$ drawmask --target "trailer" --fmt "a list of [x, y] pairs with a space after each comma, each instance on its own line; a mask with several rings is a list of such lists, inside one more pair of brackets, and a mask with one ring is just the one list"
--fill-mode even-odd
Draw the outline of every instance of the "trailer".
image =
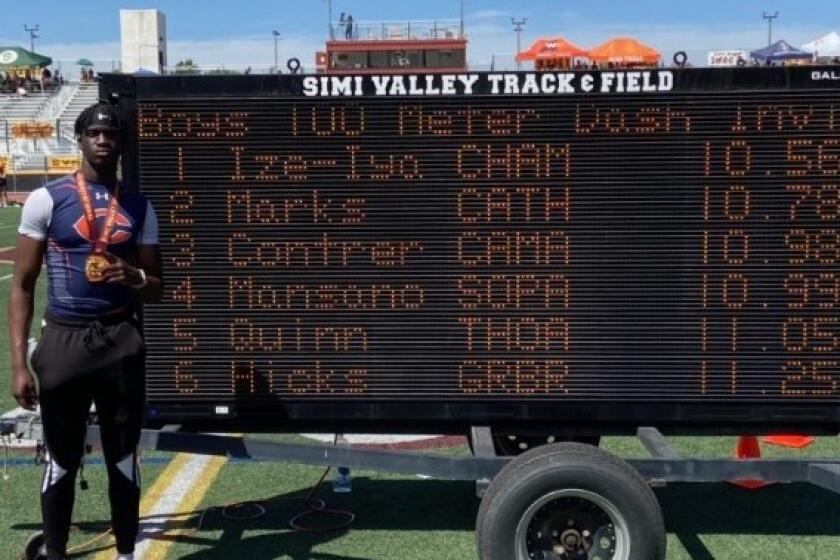
[[[748, 478], [808, 482], [837, 492], [839, 461], [703, 460], [679, 458], [664, 438], [672, 434], [838, 433], [840, 423], [840, 222], [838, 216], [840, 161], [840, 83], [831, 69], [815, 67], [741, 67], [385, 75], [103, 76], [99, 96], [132, 115], [122, 173], [126, 185], [141, 187], [158, 211], [166, 288], [163, 304], [144, 307], [149, 429], [180, 425], [180, 432], [153, 431], [143, 434], [148, 448], [366, 467], [483, 482], [476, 540], [482, 560], [546, 558], [664, 559], [664, 527], [651, 484]], [[194, 432], [377, 432], [469, 434], [475, 456], [459, 459], [323, 447], [305, 448]], [[621, 460], [596, 447], [600, 435], [637, 434], [653, 456], [644, 460]]]
[[[498, 456], [489, 426], [474, 426], [469, 434], [473, 456], [463, 457], [318, 445], [283, 443], [250, 437], [183, 432], [174, 426], [158, 430], [142, 430], [140, 449], [222, 456], [234, 459], [287, 462], [321, 466], [341, 465], [438, 479], [476, 481], [477, 495], [482, 499], [476, 525], [477, 545], [481, 559], [574, 558], [641, 559], [664, 558], [666, 537], [660, 507], [651, 489], [673, 483], [745, 480], [784, 483], [804, 482], [840, 494], [840, 459], [778, 460], [760, 459], [742, 460], [682, 458], [657, 428], [641, 426], [635, 434], [651, 455], [648, 459], [622, 459], [591, 445], [572, 442], [547, 443], [515, 456]], [[36, 416], [0, 422], [0, 435], [40, 441], [42, 429]], [[31, 537], [23, 554], [27, 560], [39, 560], [44, 537], [39, 531]], [[92, 423], [87, 436], [88, 445], [98, 447], [99, 429]]]

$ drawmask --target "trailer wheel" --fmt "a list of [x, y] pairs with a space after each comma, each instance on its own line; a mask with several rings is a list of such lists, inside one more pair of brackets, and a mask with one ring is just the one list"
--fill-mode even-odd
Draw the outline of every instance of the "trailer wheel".
[[37, 532], [30, 535], [25, 544], [24, 551], [24, 558], [27, 560], [46, 560], [47, 556], [44, 536], [43, 532]]
[[557, 435], [533, 435], [511, 434], [497, 434], [493, 433], [492, 437], [497, 456], [516, 456], [534, 448], [555, 443], [566, 442], [573, 442], [585, 444], [598, 447], [600, 443], [600, 436], [577, 436], [573, 437]]
[[491, 483], [479, 509], [476, 533], [480, 560], [596, 560], [663, 560], [665, 556], [665, 533], [661, 510], [655, 496], [639, 473], [622, 460], [594, 447], [575, 443], [561, 443], [536, 448], [523, 454], [510, 462]]

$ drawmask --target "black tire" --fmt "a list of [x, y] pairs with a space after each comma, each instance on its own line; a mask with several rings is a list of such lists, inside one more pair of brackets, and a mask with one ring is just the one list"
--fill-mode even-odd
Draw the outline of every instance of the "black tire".
[[666, 540], [662, 513], [655, 496], [639, 473], [624, 461], [596, 447], [574, 443], [561, 443], [534, 448], [513, 460], [494, 479], [482, 500], [478, 515], [476, 533], [480, 560], [529, 560], [540, 557], [539, 551], [550, 551], [564, 543], [569, 546], [588, 538], [592, 547], [581, 555], [565, 557], [583, 559], [597, 556], [602, 560], [661, 560], [665, 558]]
[[585, 444], [598, 447], [600, 443], [600, 436], [574, 436], [574, 437], [555, 435], [532, 435], [510, 434], [497, 434], [493, 433], [492, 438], [497, 456], [516, 456], [537, 447], [562, 442], [573, 442]]
[[37, 532], [30, 535], [26, 542], [24, 549], [24, 558], [27, 560], [46, 560], [47, 556], [43, 532]]
[[[527, 434], [512, 434], [498, 433], [494, 431], [491, 434], [495, 455], [500, 457], [509, 456], [517, 456], [527, 451], [540, 446], [563, 442], [574, 442], [599, 447], [601, 436], [597, 435], [589, 436], [572, 436], [543, 434], [537, 435]], [[471, 451], [474, 456], [476, 447], [471, 434], [468, 434], [468, 443]]]

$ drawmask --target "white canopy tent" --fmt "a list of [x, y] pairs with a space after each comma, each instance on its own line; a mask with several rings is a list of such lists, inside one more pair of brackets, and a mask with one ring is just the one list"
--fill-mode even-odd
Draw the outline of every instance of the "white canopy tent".
[[828, 34], [802, 46], [802, 49], [806, 51], [815, 53], [815, 56], [819, 58], [830, 57], [840, 57], [840, 34], [834, 31]]

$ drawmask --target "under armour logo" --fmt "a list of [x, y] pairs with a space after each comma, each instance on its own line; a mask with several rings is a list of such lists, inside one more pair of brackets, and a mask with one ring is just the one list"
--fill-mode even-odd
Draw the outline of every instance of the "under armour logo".
[[107, 193], [100, 193], [96, 192], [95, 195], [96, 200], [108, 200], [109, 198], [109, 194]]

